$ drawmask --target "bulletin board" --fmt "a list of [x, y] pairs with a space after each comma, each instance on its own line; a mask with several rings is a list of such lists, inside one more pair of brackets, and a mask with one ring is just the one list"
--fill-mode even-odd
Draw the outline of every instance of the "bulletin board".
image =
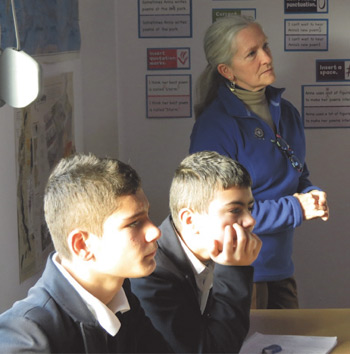
[[211, 22], [234, 14], [238, 14], [254, 18], [261, 24], [269, 37], [273, 38], [273, 54], [275, 61], [281, 63], [305, 63], [292, 73], [282, 69], [278, 82], [283, 82], [292, 88], [293, 102], [299, 109], [303, 119], [305, 128], [350, 128], [350, 60], [349, 56], [334, 50], [332, 44], [334, 29], [338, 27], [337, 19], [333, 15], [329, 0], [286, 0], [282, 1], [256, 0], [138, 0], [138, 40], [147, 39], [151, 45], [147, 47], [147, 73], [145, 79], [146, 118], [191, 118], [193, 113], [191, 109], [192, 103], [192, 75], [197, 76], [199, 71], [191, 64], [192, 57], [205, 54], [197, 50], [199, 44], [169, 47], [169, 43], [174, 42], [187, 44], [189, 39], [201, 41], [196, 32], [197, 25], [193, 15], [198, 12], [197, 7], [201, 4], [201, 13], [206, 11]]

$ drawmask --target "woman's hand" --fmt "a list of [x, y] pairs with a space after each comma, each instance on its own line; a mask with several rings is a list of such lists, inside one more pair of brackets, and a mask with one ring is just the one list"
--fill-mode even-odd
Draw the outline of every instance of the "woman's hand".
[[303, 213], [303, 220], [309, 220], [317, 218], [321, 218], [322, 220], [327, 221], [329, 217], [329, 209], [327, 201], [327, 196], [325, 192], [320, 191], [314, 190], [304, 194], [300, 193], [295, 193], [293, 196], [298, 199], [302, 209]]

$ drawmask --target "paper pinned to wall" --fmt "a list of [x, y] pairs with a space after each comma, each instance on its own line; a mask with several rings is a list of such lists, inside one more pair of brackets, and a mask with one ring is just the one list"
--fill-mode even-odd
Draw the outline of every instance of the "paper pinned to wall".
[[240, 354], [262, 354], [262, 349], [273, 344], [276, 344], [282, 347], [282, 353], [285, 354], [299, 353], [308, 354], [325, 354], [330, 353], [337, 343], [337, 337], [310, 336], [290, 335], [268, 335], [256, 332], [244, 342], [240, 352]]
[[50, 236], [44, 219], [43, 206], [43, 198], [44, 190], [49, 174], [53, 167], [62, 157], [67, 156], [75, 151], [73, 116], [74, 118], [73, 72], [45, 78], [41, 97], [27, 107], [16, 111], [17, 171], [17, 200], [19, 256], [19, 276], [21, 282], [42, 270], [49, 252], [53, 250]]

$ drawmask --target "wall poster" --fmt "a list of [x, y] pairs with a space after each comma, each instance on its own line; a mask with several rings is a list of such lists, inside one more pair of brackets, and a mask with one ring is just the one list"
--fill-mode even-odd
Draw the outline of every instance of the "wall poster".
[[59, 159], [69, 155], [75, 151], [73, 123], [73, 87], [72, 73], [66, 73], [57, 76], [45, 78], [41, 97], [26, 108], [16, 110], [17, 170], [17, 207], [20, 281], [22, 282], [42, 269], [49, 252], [53, 249], [50, 236], [44, 219], [43, 208], [43, 193], [50, 171]]
[[192, 37], [192, 0], [138, 0], [139, 38], [181, 38]]
[[146, 97], [147, 95], [146, 104], [147, 108], [146, 109], [147, 118], [190, 118], [192, 114], [191, 89], [191, 75], [146, 75]]

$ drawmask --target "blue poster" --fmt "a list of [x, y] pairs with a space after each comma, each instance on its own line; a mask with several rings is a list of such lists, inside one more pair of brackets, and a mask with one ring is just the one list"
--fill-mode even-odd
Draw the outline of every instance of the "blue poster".
[[[79, 51], [81, 42], [79, 25], [78, 6], [78, 0], [14, 0], [15, 6], [20, 44], [20, 48], [30, 55], [51, 54], [66, 52]], [[11, 0], [0, 0], [0, 15], [1, 37], [0, 47], [3, 49], [10, 47], [16, 48], [17, 46], [11, 3]]]

